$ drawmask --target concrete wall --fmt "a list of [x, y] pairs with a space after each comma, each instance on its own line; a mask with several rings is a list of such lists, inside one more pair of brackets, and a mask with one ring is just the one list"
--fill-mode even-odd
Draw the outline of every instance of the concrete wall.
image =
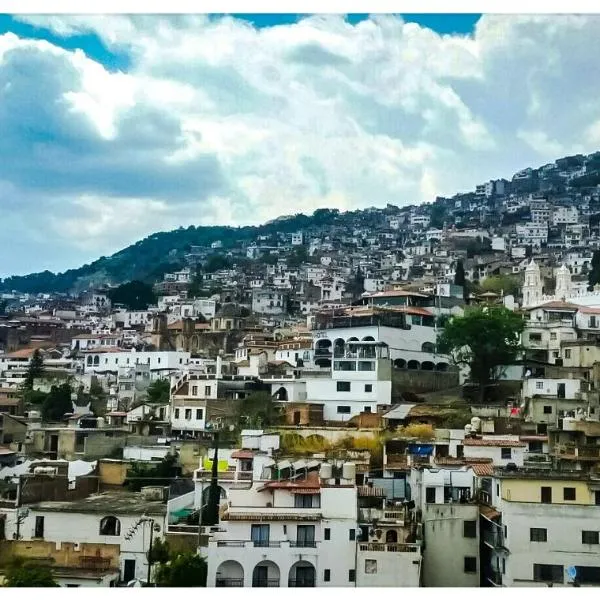
[[424, 393], [442, 390], [459, 386], [459, 373], [452, 371], [444, 372], [412, 370], [406, 370], [394, 368], [392, 371], [392, 399], [397, 399], [402, 392]]
[[363, 551], [359, 549], [357, 556], [357, 587], [419, 587], [420, 583], [421, 559], [420, 553], [414, 552], [380, 551]]
[[[479, 507], [475, 504], [428, 504], [423, 514], [424, 528], [423, 587], [479, 587]], [[465, 520], [474, 520], [477, 524], [477, 538], [464, 538], [463, 525]], [[464, 560], [467, 556], [476, 558], [477, 568], [476, 573], [464, 573]]]

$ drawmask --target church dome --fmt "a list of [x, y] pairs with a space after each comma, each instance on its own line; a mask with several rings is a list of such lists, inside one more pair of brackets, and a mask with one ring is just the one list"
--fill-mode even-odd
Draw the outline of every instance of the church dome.
[[531, 261], [526, 268], [526, 272], [533, 272], [531, 271], [539, 272], [539, 267], [535, 262], [533, 259]]

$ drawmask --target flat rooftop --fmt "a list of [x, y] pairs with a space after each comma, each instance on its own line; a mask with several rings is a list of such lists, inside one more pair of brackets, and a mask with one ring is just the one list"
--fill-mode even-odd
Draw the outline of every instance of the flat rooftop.
[[66, 501], [47, 501], [29, 505], [30, 510], [54, 512], [89, 513], [135, 515], [165, 515], [167, 511], [167, 502], [146, 499], [141, 493], [121, 491], [112, 491], [92, 495], [80, 500]]

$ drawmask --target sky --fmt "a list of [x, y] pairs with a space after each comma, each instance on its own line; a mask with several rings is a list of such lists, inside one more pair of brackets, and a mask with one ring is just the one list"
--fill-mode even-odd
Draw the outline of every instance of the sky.
[[595, 15], [255, 15], [93, 16], [0, 16], [0, 235], [1, 276], [45, 270], [62, 271], [112, 253], [156, 231], [192, 225], [259, 224], [283, 214], [310, 213], [321, 207], [351, 210], [373, 206], [417, 204], [468, 190], [490, 179], [509, 176], [524, 167], [542, 165], [567, 154], [600, 150], [600, 17]]

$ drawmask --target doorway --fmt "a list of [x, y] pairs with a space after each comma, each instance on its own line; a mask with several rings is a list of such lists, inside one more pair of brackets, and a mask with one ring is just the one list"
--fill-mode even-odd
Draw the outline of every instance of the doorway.
[[135, 559], [125, 559], [124, 561], [123, 578], [123, 582], [127, 583], [135, 578], [136, 563]]

